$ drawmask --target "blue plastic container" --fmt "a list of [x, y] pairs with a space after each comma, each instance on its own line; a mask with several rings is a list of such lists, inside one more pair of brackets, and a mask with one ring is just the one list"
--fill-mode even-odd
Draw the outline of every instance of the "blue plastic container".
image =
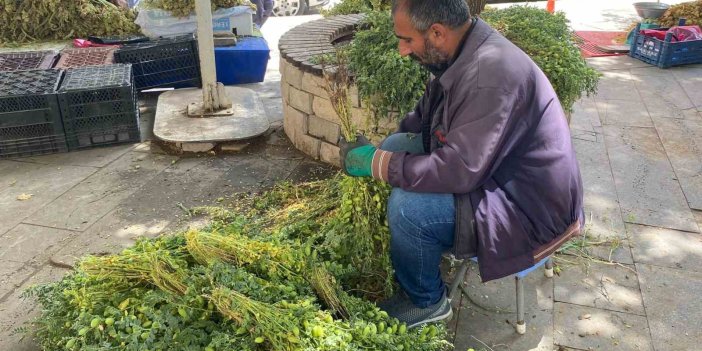
[[244, 37], [238, 39], [237, 45], [228, 47], [215, 47], [215, 63], [216, 67], [217, 81], [227, 85], [263, 82], [269, 58], [270, 50], [265, 39], [258, 37]]
[[[661, 40], [639, 34], [640, 25], [637, 25], [634, 34], [629, 55], [642, 61], [663, 68], [687, 64], [695, 64], [702, 63], [702, 40], [698, 40], [679, 42], [672, 42], [672, 33], [667, 33], [665, 40]], [[684, 20], [681, 20], [679, 25], [684, 25]]]

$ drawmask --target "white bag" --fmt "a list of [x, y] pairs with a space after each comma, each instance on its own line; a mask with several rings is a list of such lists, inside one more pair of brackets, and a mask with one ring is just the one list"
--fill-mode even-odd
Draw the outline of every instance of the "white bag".
[[[145, 9], [140, 9], [135, 23], [141, 27], [142, 33], [151, 38], [189, 34], [196, 32], [197, 28], [197, 18], [193, 12], [187, 17], [180, 18], [172, 16], [169, 12], [157, 9]], [[255, 12], [248, 6], [239, 6], [230, 8], [221, 8], [214, 11], [212, 15], [213, 21], [213, 30], [215, 33], [220, 32], [232, 33], [235, 28], [237, 35], [253, 35], [253, 20], [252, 16]]]

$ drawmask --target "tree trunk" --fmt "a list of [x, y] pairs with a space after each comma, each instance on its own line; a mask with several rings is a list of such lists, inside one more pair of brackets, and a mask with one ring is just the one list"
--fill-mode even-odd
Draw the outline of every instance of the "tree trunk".
[[467, 3], [469, 7], [471, 15], [476, 16], [474, 15], [479, 15], [484, 9], [486, 5], [487, 0], [466, 0]]

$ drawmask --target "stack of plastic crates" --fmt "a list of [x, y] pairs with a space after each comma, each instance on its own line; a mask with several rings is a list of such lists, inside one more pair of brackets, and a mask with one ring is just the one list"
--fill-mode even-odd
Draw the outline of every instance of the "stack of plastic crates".
[[114, 55], [115, 47], [95, 47], [93, 48], [68, 48], [61, 51], [59, 60], [55, 67], [64, 69], [67, 68], [73, 68], [77, 67], [112, 64], [114, 60]]
[[23, 71], [0, 72], [0, 158], [9, 158], [53, 153], [66, 151], [66, 144], [59, 106], [56, 93], [61, 77], [62, 72], [58, 70], [29, 70]]
[[57, 53], [53, 51], [33, 51], [31, 52], [16, 52], [0, 53], [0, 71], [14, 71], [25, 70], [48, 69], [52, 67], [56, 59]]
[[172, 38], [164, 38], [146, 42], [124, 45], [115, 52], [115, 63], [132, 63], [135, 80], [136, 90], [144, 90], [154, 88], [167, 88], [200, 87], [201, 81], [197, 43], [193, 36], [181, 36]]
[[59, 91], [59, 100], [67, 142], [69, 150], [75, 150], [115, 144], [140, 141], [139, 116], [131, 66], [122, 64], [80, 67], [67, 70]]

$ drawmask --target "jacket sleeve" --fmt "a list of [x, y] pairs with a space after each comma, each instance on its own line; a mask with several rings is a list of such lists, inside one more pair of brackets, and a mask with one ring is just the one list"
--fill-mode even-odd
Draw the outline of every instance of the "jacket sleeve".
[[508, 138], [519, 137], [513, 134], [517, 121], [513, 114], [518, 104], [517, 92], [496, 88], [479, 88], [460, 103], [456, 109], [456, 116], [450, 119], [452, 124], [447, 129], [446, 144], [427, 155], [422, 155], [403, 153], [395, 153], [391, 156], [388, 166], [388, 181], [393, 186], [416, 192], [456, 193], [466, 193], [475, 190], [492, 174], [507, 153], [503, 148]]

